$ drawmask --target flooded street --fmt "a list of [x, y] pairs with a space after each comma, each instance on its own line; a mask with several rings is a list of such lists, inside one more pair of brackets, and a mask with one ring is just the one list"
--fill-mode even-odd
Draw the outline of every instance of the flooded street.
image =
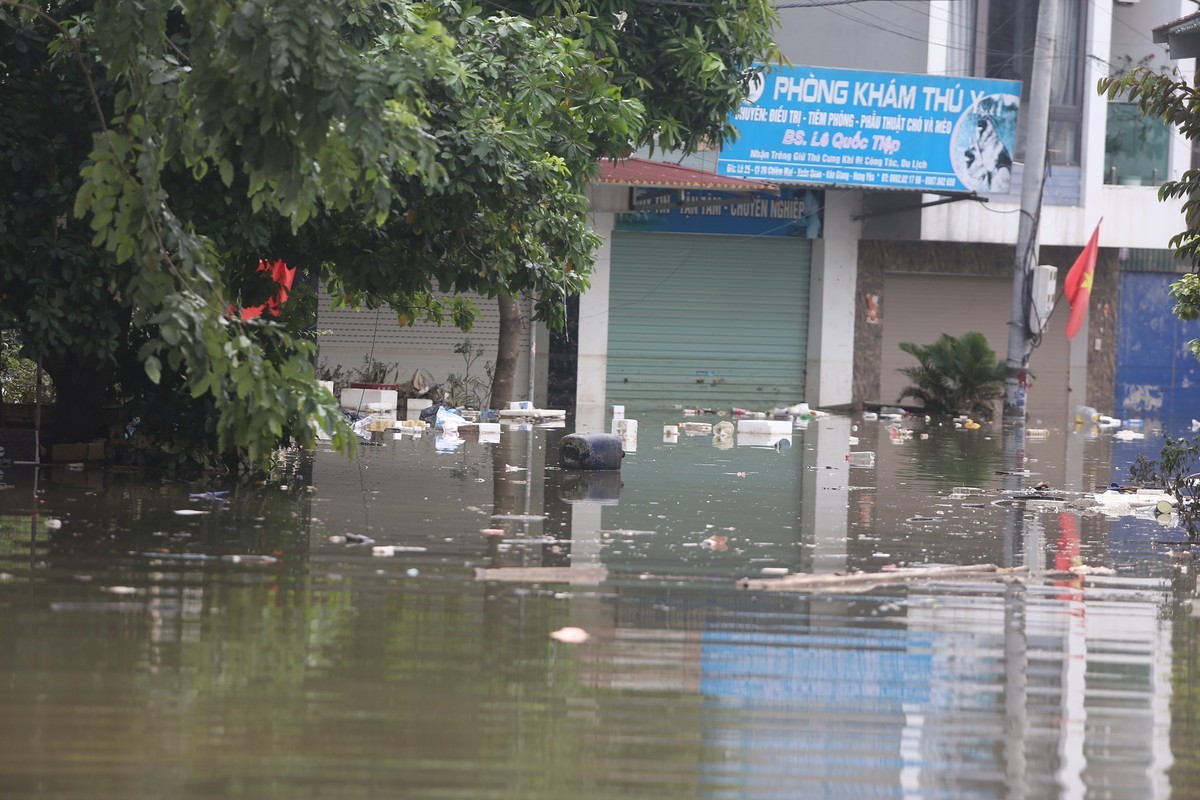
[[[0, 513], [0, 798], [547, 798], [1180, 798], [1200, 795], [1200, 621], [1193, 615], [1194, 579], [1183, 532], [1169, 517], [1085, 507], [1084, 493], [1123, 479], [1136, 454], [1156, 455], [1161, 440], [1118, 442], [1110, 433], [1029, 427], [1017, 465], [1000, 428], [970, 431], [905, 422], [908, 434], [858, 415], [820, 418], [779, 446], [756, 446], [685, 428], [675, 442], [663, 442], [663, 423], [719, 421], [673, 411], [636, 414], [641, 432], [618, 472], [570, 472], [557, 467], [562, 428], [506, 427], [496, 443], [386, 434], [349, 461], [327, 450], [292, 458], [272, 485], [176, 484], [117, 470], [4, 467]], [[787, 588], [787, 576], [988, 564], [1017, 571], [856, 587]], [[550, 635], [573, 627], [588, 632], [581, 644]]]

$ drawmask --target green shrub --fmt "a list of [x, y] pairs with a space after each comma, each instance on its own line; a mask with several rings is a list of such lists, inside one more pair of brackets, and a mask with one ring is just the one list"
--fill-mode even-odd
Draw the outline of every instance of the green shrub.
[[[9, 329], [0, 333], [0, 394], [4, 403], [36, 403], [37, 369], [35, 361], [22, 357], [20, 336], [17, 331]], [[41, 399], [43, 403], [53, 403], [56, 397], [54, 387], [49, 375], [43, 372]]]
[[1165, 434], [1159, 459], [1149, 459], [1139, 454], [1129, 471], [1130, 479], [1137, 485], [1148, 488], [1159, 488], [1175, 498], [1177, 512], [1190, 540], [1195, 542], [1200, 522], [1200, 506], [1196, 501], [1197, 472], [1200, 468], [1200, 435], [1195, 435], [1190, 439], [1183, 437], [1177, 439]]
[[977, 420], [989, 420], [993, 417], [995, 401], [1003, 398], [1005, 389], [1005, 365], [999, 362], [981, 333], [972, 331], [958, 338], [945, 333], [933, 344], [923, 346], [907, 342], [899, 344], [900, 349], [918, 359], [918, 365], [899, 369], [912, 383], [901, 391], [898, 402], [910, 397], [920, 401], [927, 413], [934, 415], [965, 414]]

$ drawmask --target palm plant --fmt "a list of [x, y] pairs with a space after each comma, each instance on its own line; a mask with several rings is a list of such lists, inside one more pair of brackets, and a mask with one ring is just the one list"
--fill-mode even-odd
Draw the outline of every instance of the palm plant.
[[898, 402], [910, 397], [920, 402], [929, 414], [947, 415], [961, 413], [982, 420], [992, 419], [995, 401], [1003, 397], [1005, 388], [1005, 365], [998, 361], [982, 333], [971, 331], [958, 338], [945, 333], [931, 345], [919, 345], [908, 342], [898, 344], [900, 348], [917, 359], [919, 365], [899, 369], [913, 383], [902, 390]]

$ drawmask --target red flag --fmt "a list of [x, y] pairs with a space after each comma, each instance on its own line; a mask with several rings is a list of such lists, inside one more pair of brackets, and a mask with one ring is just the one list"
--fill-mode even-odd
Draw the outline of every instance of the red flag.
[[247, 320], [259, 317], [265, 310], [273, 316], [278, 316], [281, 307], [288, 297], [288, 293], [292, 286], [296, 268], [288, 268], [282, 260], [278, 260], [273, 264], [269, 264], [264, 260], [260, 260], [258, 267], [259, 272], [270, 272], [270, 276], [280, 287], [278, 293], [269, 299], [265, 305], [243, 308], [240, 315], [243, 320]]
[[1064, 293], [1071, 307], [1071, 311], [1066, 328], [1067, 339], [1071, 340], [1080, 330], [1087, 312], [1092, 285], [1094, 269], [1098, 253], [1098, 244], [1099, 222], [1089, 241], [1067, 274], [1064, 284]]

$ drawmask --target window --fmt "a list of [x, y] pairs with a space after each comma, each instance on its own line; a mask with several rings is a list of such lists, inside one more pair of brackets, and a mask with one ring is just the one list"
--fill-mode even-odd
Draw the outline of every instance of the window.
[[[1039, 4], [1038, 0], [961, 0], [951, 4], [948, 66], [951, 74], [1021, 81], [1021, 105], [1027, 108]], [[1083, 0], [1059, 0], [1057, 25], [1054, 33], [1055, 49], [1049, 117], [1048, 158], [1051, 164], [1078, 164], [1082, 113], [1084, 12]], [[1028, 118], [1023, 113], [1017, 143], [1017, 159], [1024, 159], [1025, 126]]]
[[1105, 182], [1129, 185], [1158, 184], [1164, 180], [1167, 172], [1168, 151], [1170, 139], [1170, 129], [1159, 119], [1144, 117], [1135, 103], [1110, 102], [1107, 107], [1106, 146], [1105, 160], [1106, 170]]

